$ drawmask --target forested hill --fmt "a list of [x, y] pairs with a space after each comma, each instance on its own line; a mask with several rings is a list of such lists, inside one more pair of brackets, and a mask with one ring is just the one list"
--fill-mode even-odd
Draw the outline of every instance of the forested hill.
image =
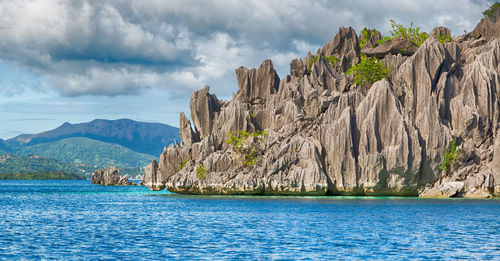
[[[158, 123], [153, 123], [139, 122], [128, 119], [110, 120], [97, 119], [90, 122], [76, 124], [66, 123], [55, 129], [35, 134], [23, 134], [8, 140], [9, 146], [16, 146], [20, 145], [25, 146], [58, 141], [68, 138], [77, 137], [83, 137], [99, 141], [118, 144], [136, 152], [157, 156], [162, 152], [164, 147], [172, 143], [175, 139], [179, 140], [178, 132], [178, 128], [164, 124]], [[0, 150], [2, 150], [2, 144], [0, 140]]]

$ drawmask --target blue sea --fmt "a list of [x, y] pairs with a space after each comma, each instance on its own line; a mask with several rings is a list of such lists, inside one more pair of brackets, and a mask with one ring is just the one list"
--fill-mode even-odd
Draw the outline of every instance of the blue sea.
[[476, 259], [500, 260], [500, 200], [429, 199], [374, 197], [290, 197], [192, 196], [171, 194], [167, 192], [152, 192], [144, 187], [109, 187], [93, 185], [88, 181], [0, 181], [0, 259], [113, 260], [159, 259], [164, 260], [296, 260], [388, 260], [427, 259], [437, 260]]

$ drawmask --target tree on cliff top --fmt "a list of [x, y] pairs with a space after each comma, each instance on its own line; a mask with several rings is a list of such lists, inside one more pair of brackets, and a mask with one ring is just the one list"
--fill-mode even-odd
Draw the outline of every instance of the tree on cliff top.
[[492, 4], [489, 9], [485, 10], [483, 13], [484, 16], [488, 16], [491, 19], [495, 18], [494, 17], [495, 12], [500, 8], [500, 2], [495, 2], [497, 3]]

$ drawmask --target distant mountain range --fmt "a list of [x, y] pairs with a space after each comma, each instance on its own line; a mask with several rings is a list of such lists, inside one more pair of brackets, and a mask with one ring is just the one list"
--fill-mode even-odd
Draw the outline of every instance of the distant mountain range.
[[[10, 154], [9, 159], [0, 164], [0, 171], [12, 171], [16, 170], [24, 172], [37, 171], [67, 171], [83, 173], [87, 173], [93, 169], [113, 165], [121, 168], [128, 169], [129, 174], [139, 174], [139, 168], [143, 167], [160, 155], [164, 147], [178, 139], [178, 128], [163, 124], [139, 122], [127, 119], [113, 120], [104, 120], [98, 119], [90, 122], [75, 124], [66, 123], [55, 129], [35, 134], [23, 134], [7, 140], [0, 139], [0, 154]], [[27, 166], [22, 166], [25, 161]], [[42, 157], [30, 157], [36, 155]]]
[[79, 137], [83, 137], [99, 141], [118, 144], [131, 150], [137, 152], [151, 155], [157, 157], [162, 153], [164, 146], [172, 143], [175, 139], [179, 140], [178, 128], [164, 124], [158, 123], [153, 123], [139, 122], [128, 119], [110, 120], [97, 119], [90, 122], [75, 124], [66, 123], [55, 129], [35, 134], [23, 134], [8, 140], [8, 144], [18, 143], [25, 146], [58, 141], [68, 138]]

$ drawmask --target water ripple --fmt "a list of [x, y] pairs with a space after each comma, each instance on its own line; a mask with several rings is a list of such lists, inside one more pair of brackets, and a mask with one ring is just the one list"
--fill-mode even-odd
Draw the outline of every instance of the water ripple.
[[126, 260], [149, 259], [188, 260], [238, 259], [247, 260], [331, 260], [429, 259], [436, 260], [479, 259], [500, 259], [500, 200], [440, 200], [375, 198], [231, 197], [183, 196], [170, 194], [166, 192], [154, 193], [143, 187], [105, 187], [92, 185], [87, 181], [0, 181], [0, 259], [13, 259]]

